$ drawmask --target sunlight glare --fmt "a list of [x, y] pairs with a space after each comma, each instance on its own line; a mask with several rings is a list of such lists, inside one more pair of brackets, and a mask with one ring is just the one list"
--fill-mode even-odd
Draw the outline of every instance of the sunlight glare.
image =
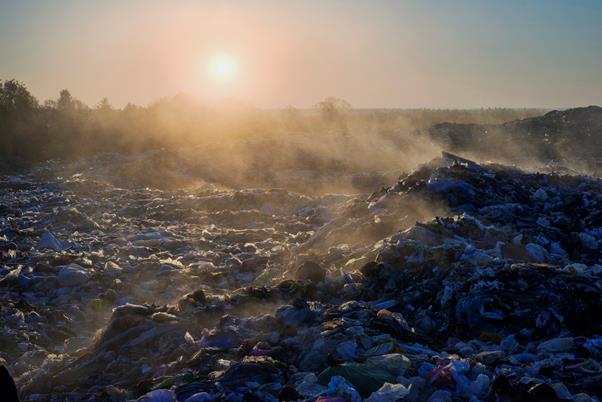
[[238, 64], [235, 58], [228, 54], [217, 54], [210, 58], [208, 65], [208, 72], [209, 76], [213, 81], [220, 82], [228, 82], [233, 80], [236, 78], [238, 71]]

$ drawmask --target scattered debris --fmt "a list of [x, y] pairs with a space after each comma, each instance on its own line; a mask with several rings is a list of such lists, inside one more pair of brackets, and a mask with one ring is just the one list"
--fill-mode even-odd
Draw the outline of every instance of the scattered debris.
[[219, 400], [357, 402], [421, 401], [550, 400], [597, 401], [602, 395], [602, 321], [598, 318], [602, 305], [602, 181], [589, 177], [531, 173], [500, 165], [483, 165], [446, 153], [365, 200], [339, 196], [308, 197], [280, 190], [230, 190], [207, 188], [173, 192], [115, 188], [92, 174], [50, 179], [43, 168], [18, 178], [31, 186], [0, 188], [2, 256], [0, 283], [1, 312], [0, 359], [15, 378], [23, 400], [125, 401], [190, 402]]

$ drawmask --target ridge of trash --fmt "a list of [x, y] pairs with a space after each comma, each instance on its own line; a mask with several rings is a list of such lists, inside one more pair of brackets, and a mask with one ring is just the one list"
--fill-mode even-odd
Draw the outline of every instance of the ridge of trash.
[[500, 124], [473, 124], [439, 123], [429, 129], [429, 137], [449, 151], [478, 155], [478, 159], [487, 159], [509, 161], [524, 166], [542, 163], [571, 174], [585, 172], [599, 176], [602, 172], [602, 138], [598, 133], [602, 131], [602, 108], [598, 106], [589, 106], [562, 110], [555, 110], [539, 116], [510, 121]]
[[507, 166], [477, 163], [446, 153], [364, 199], [341, 195], [311, 197], [280, 190], [231, 190], [208, 187], [177, 191], [117, 188], [88, 172], [64, 178], [52, 176], [44, 167], [0, 182], [0, 321], [0, 363], [9, 367], [24, 400], [187, 402], [212, 401], [479, 401], [598, 401], [602, 394], [602, 279], [602, 180], [593, 177], [535, 173]]

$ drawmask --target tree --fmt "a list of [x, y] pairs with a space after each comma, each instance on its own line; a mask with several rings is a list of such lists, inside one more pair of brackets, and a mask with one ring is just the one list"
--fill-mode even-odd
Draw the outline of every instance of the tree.
[[65, 111], [74, 109], [74, 101], [72, 96], [68, 90], [64, 89], [60, 91], [59, 98], [57, 101], [57, 108], [62, 111]]
[[38, 102], [30, 93], [24, 84], [17, 81], [18, 80], [11, 79], [11, 80], [0, 82], [0, 111], [21, 111], [32, 110], [38, 106]]
[[57, 109], [64, 112], [70, 111], [87, 109], [88, 107], [84, 103], [77, 99], [72, 97], [69, 91], [65, 89], [60, 91], [58, 100], [56, 101]]
[[108, 99], [109, 98], [103, 97], [99, 103], [97, 104], [96, 109], [104, 111], [112, 110], [113, 108]]
[[349, 130], [348, 131], [347, 119], [352, 106], [346, 101], [340, 98], [328, 97], [316, 105], [316, 106], [324, 122], [329, 126], [331, 131], [340, 134], [343, 138], [347, 138]]
[[341, 116], [347, 112], [352, 108], [350, 104], [346, 101], [342, 99], [333, 97], [327, 97], [316, 105], [316, 107], [324, 119], [325, 120], [331, 122], [340, 119]]
[[53, 100], [45, 100], [43, 104], [43, 107], [46, 109], [56, 109], [57, 107], [57, 101]]
[[134, 112], [141, 109], [142, 108], [132, 103], [127, 103], [127, 105], [123, 108], [124, 112]]

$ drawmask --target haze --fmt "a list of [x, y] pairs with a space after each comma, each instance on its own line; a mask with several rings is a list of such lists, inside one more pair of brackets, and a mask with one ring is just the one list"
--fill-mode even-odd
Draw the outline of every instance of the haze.
[[[340, 96], [359, 108], [408, 107], [460, 108], [489, 106], [554, 108], [602, 103], [602, 4], [598, 1], [530, 1], [526, 2], [434, 1], [327, 2], [309, 1], [288, 2], [264, 1], [193, 2], [109, 1], [0, 2], [0, 77], [13, 77], [26, 83], [38, 99], [56, 99], [58, 92], [65, 87], [87, 104], [95, 104], [105, 96], [117, 107], [130, 103], [145, 105], [159, 98], [184, 92], [208, 102], [231, 98], [259, 107], [309, 107], [327, 96]], [[236, 80], [215, 80], [207, 72], [207, 62], [221, 53], [236, 60]]]

